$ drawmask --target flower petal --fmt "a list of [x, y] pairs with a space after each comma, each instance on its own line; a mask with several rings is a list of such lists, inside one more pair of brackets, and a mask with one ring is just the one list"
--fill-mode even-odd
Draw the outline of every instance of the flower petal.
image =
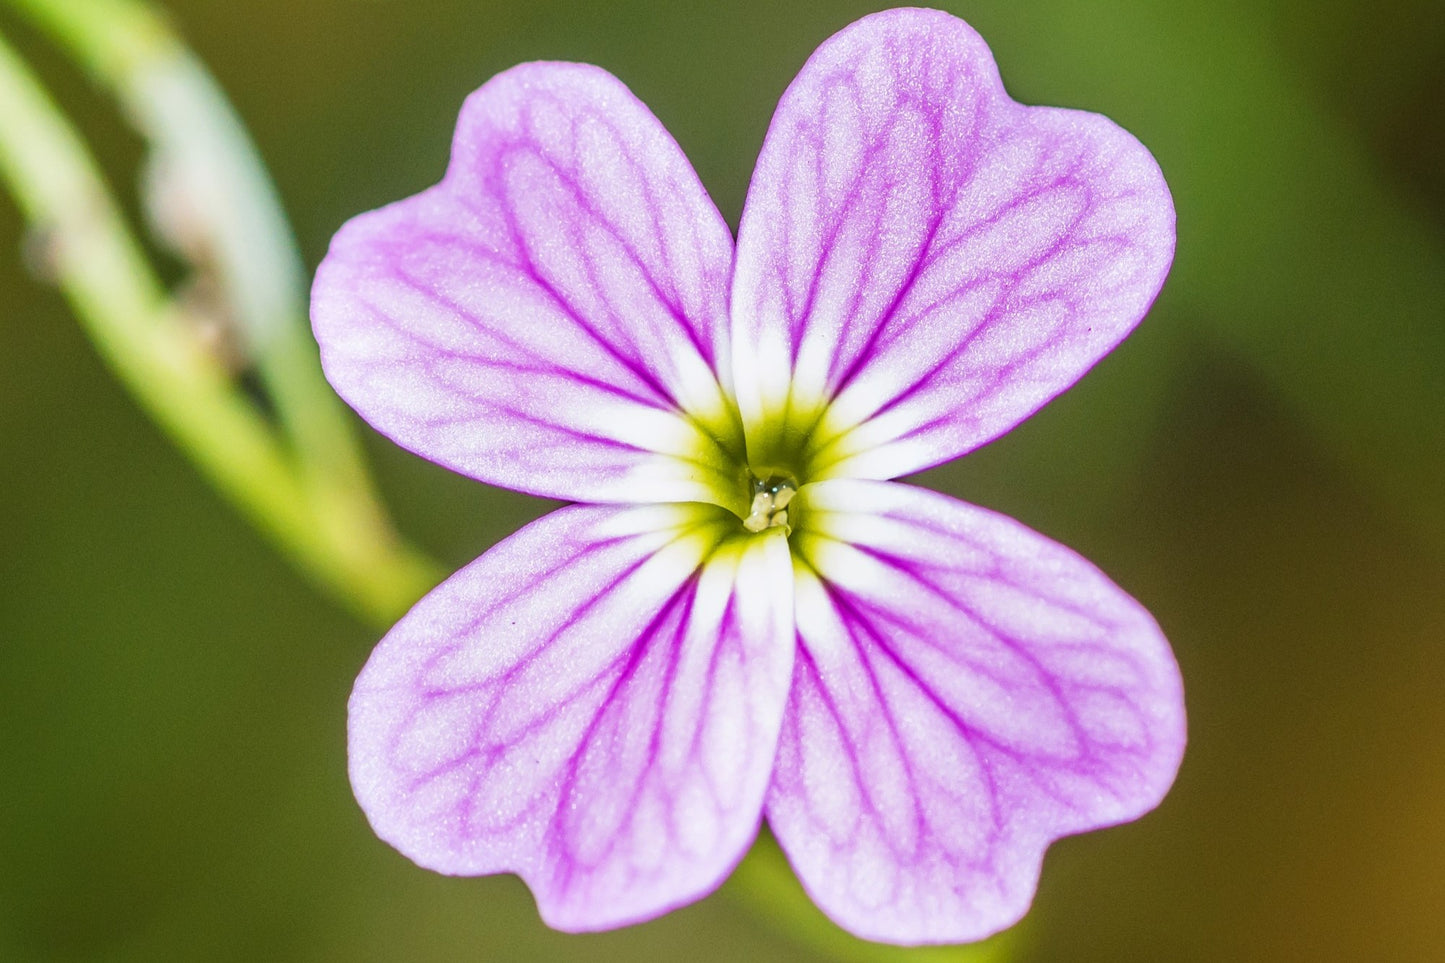
[[706, 499], [719, 483], [731, 490], [742, 444], [728, 396], [727, 297], [732, 255], [731, 234], [680, 150], [653, 115], [620, 82], [599, 68], [569, 64], [526, 64], [500, 74], [468, 98], [461, 112], [448, 171], [440, 185], [351, 221], [339, 231], [315, 277], [311, 316], [327, 376], [341, 395], [379, 430], [418, 454], [487, 482], [552, 497], [590, 501], [652, 502]]
[[514, 871], [525, 877], [548, 924], [568, 931], [604, 928], [646, 919], [699, 897], [720, 883], [756, 834], [793, 662], [790, 560], [783, 534], [743, 538], [736, 518], [711, 505], [636, 508], [566, 507], [522, 529], [429, 594], [382, 640], [358, 679], [350, 703], [350, 770], [354, 792], [378, 834], [422, 866], [459, 876]]
[[1186, 740], [1181, 682], [1167, 643], [1149, 614], [1084, 559], [1007, 518], [922, 489], [896, 483], [836, 480], [805, 486], [796, 496], [797, 624], [801, 645], [767, 807], [769, 823], [814, 900], [841, 925], [866, 938], [904, 943], [966, 941], [984, 937], [1017, 921], [1032, 899], [1045, 847], [1057, 837], [1134, 819], [1155, 806], [1173, 781]]
[[1171, 198], [1154, 159], [1133, 137], [1100, 115], [1019, 105], [1007, 97], [986, 44], [965, 22], [935, 10], [894, 10], [864, 18], [821, 45], [783, 96], [762, 150], [741, 221], [732, 301], [738, 397], [754, 461], [771, 464], [802, 439], [808, 448], [801, 469], [809, 477], [892, 478], [946, 461], [1005, 432], [1080, 377], [1139, 322], [1163, 283], [1175, 244]]

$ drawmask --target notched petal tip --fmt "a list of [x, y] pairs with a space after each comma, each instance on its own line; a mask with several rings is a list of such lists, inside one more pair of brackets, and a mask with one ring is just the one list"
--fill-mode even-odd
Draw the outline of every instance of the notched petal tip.
[[732, 235], [675, 142], [625, 86], [600, 68], [569, 64], [526, 64], [495, 77], [465, 101], [446, 175], [438, 186], [350, 221], [335, 238], [312, 287], [312, 320], [327, 377], [342, 396], [379, 431], [426, 458], [490, 483], [561, 499], [631, 503], [707, 499], [743, 447], [729, 393], [726, 304], [732, 259]]
[[991, 935], [1021, 919], [1034, 895], [1044, 851], [1053, 839], [1134, 819], [1158, 805], [1175, 777], [1186, 741], [1180, 674], [1166, 642], [1150, 615], [1085, 560], [1008, 519], [927, 491], [893, 483], [830, 480], [799, 491], [810, 521], [796, 548], [808, 565], [795, 590], [800, 649], [766, 816], [812, 897], [839, 924], [865, 938], [907, 944], [972, 941]]
[[815, 477], [892, 478], [938, 464], [999, 436], [1077, 380], [1140, 321], [1162, 285], [1174, 248], [1173, 204], [1154, 160], [1137, 140], [1103, 117], [1078, 111], [1020, 105], [1006, 95], [988, 47], [968, 25], [940, 11], [903, 10], [866, 17], [822, 45], [785, 93], [768, 132], [740, 225], [732, 298], [738, 399], [750, 437], [782, 412], [799, 411]]

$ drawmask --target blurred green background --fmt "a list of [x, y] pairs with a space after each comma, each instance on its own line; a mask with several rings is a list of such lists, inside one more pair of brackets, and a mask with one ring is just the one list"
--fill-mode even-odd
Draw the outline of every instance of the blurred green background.
[[[1155, 153], [1177, 198], [1180, 246], [1171, 280], [1140, 330], [1078, 386], [1006, 438], [923, 477], [923, 483], [1010, 514], [1091, 558], [1151, 609], [1172, 640], [1187, 683], [1192, 743], [1173, 794], [1142, 822], [1056, 844], [1013, 952], [1018, 960], [1445, 960], [1445, 245], [1445, 11], [1437, 0], [1147, 0], [978, 2], [942, 4], [981, 30], [1017, 100], [1102, 111], [1130, 129]], [[344, 706], [352, 679], [378, 636], [308, 585], [200, 479], [106, 372], [58, 295], [23, 267], [24, 225], [12, 200], [0, 196], [0, 961], [823, 959], [725, 893], [643, 927], [585, 938], [546, 931], [516, 879], [450, 880], [418, 870], [371, 835], [345, 781]], [[172, 0], [172, 21], [230, 94], [276, 179], [310, 268], [346, 217], [419, 190], [440, 177], [461, 99], [492, 74], [524, 59], [572, 59], [599, 63], [626, 81], [677, 137], [733, 225], [776, 98], [818, 42], [875, 6], [856, 3], [266, 0], [235, 4]], [[454, 477], [369, 436], [367, 446], [402, 529], [451, 564], [462, 564], [548, 505]], [[112, 106], [49, 44], [0, 6], [0, 24], [83, 128], [117, 188], [130, 198], [142, 147]]]

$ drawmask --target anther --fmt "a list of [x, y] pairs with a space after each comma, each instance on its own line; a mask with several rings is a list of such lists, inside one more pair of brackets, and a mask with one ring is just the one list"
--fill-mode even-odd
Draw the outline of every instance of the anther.
[[742, 522], [745, 529], [757, 533], [773, 527], [780, 527], [789, 532], [787, 507], [796, 493], [796, 486], [791, 478], [774, 475], [764, 480], [753, 478], [752, 483], [752, 497], [749, 516]]

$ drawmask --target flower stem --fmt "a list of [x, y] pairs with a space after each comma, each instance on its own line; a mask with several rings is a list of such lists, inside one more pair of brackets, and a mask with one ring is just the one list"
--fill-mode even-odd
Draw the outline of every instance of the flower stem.
[[303, 460], [320, 463], [328, 476], [365, 477], [349, 420], [321, 375], [306, 322], [306, 273], [273, 186], [241, 122], [210, 75], [157, 14], [134, 0], [7, 0], [70, 51], [91, 76], [116, 97], [151, 148], [148, 200], [160, 211], [158, 229], [199, 268], [215, 273], [248, 356], [255, 360], [280, 421]]
[[260, 410], [238, 389], [224, 365], [207, 345], [184, 307], [168, 295], [127, 226], [83, 143], [18, 56], [0, 38], [0, 176], [7, 181], [46, 256], [48, 266], [98, 350], [140, 402], [217, 487], [306, 570], [362, 615], [380, 622], [391, 618], [435, 582], [437, 568], [389, 533], [370, 499], [332, 498], [313, 483]]
[[[160, 15], [138, 0], [8, 0], [16, 8], [68, 49], [99, 84], [110, 90], [151, 146], [148, 193], [159, 231], [223, 294], [225, 320], [230, 322], [248, 361], [254, 362], [317, 517], [338, 549], [364, 559], [374, 541], [397, 542], [365, 467], [351, 418], [323, 378], [307, 320], [306, 273], [275, 190], [251, 141], [218, 85]], [[424, 581], [435, 581], [435, 570]]]

